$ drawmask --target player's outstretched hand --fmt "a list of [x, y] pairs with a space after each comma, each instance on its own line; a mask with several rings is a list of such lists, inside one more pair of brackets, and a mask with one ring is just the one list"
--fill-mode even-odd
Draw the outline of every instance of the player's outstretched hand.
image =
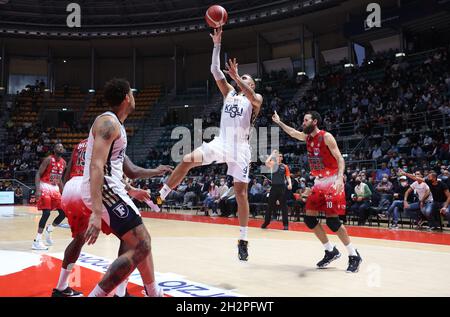
[[275, 111], [272, 117], [272, 119], [274, 123], [279, 124], [281, 121], [279, 116], [276, 111]]
[[127, 192], [133, 198], [137, 200], [142, 202], [146, 200], [150, 200], [150, 194], [148, 190], [139, 189], [135, 188], [133, 188]]
[[163, 165], [161, 165], [157, 167], [156, 170], [158, 174], [156, 175], [161, 176], [167, 173], [172, 173], [173, 171], [173, 166]]
[[91, 245], [95, 243], [99, 235], [99, 233], [101, 229], [101, 216], [98, 216], [96, 213], [92, 212], [91, 216], [90, 216], [88, 228], [85, 235], [86, 244]]
[[238, 70], [238, 64], [236, 60], [236, 58], [232, 59], [229, 59], [227, 63], [226, 64], [226, 70], [222, 71], [227, 74], [234, 80], [235, 80], [239, 77]]
[[220, 28], [214, 29], [214, 34], [210, 34], [210, 36], [212, 39], [214, 44], [221, 44], [222, 31], [222, 27], [218, 27]]
[[343, 191], [344, 187], [343, 177], [338, 177], [332, 187], [336, 192], [336, 194], [340, 194]]

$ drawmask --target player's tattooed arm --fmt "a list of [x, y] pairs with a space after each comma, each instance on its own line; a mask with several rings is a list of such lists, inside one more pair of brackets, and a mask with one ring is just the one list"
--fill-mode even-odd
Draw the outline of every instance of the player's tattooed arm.
[[116, 130], [116, 128], [114, 124], [111, 120], [107, 119], [108, 120], [103, 120], [99, 128], [99, 133], [101, 137], [105, 140], [109, 140], [114, 134]]

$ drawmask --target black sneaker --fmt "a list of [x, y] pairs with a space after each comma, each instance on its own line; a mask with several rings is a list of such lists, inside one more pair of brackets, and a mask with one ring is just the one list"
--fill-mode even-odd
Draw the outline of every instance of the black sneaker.
[[65, 290], [61, 291], [55, 288], [52, 292], [52, 296], [50, 297], [83, 297], [83, 294], [69, 287], [68, 286]]
[[261, 227], [262, 229], [266, 229], [269, 224], [267, 223], [263, 223]]
[[356, 249], [357, 256], [349, 256], [349, 263], [348, 267], [346, 271], [348, 273], [356, 273], [359, 271], [359, 267], [362, 262], [362, 258], [361, 258], [359, 253]]
[[317, 267], [320, 268], [324, 268], [330, 264], [333, 261], [339, 258], [340, 258], [341, 255], [339, 251], [338, 251], [336, 247], [334, 247], [332, 251], [325, 250], [325, 255], [323, 259], [317, 263]]
[[284, 226], [283, 230], [287, 230], [285, 231], [289, 230], [288, 226]]
[[248, 241], [242, 240], [238, 240], [238, 256], [240, 261], [247, 261], [248, 259]]

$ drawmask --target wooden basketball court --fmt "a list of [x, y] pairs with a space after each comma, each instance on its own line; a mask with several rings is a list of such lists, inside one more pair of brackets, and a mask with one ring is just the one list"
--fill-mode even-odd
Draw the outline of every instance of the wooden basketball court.
[[[348, 228], [355, 245], [364, 259], [358, 274], [345, 273], [348, 261], [346, 249], [334, 235], [330, 236], [343, 255], [327, 269], [319, 270], [314, 266], [323, 256], [323, 248], [318, 240], [300, 223], [291, 224], [290, 231], [275, 229], [261, 230], [259, 220], [251, 220], [249, 231], [249, 263], [242, 263], [237, 260], [237, 240], [239, 228], [235, 219], [222, 219], [199, 216], [144, 213], [144, 221], [151, 234], [157, 281], [165, 291], [166, 296], [327, 296], [450, 296], [450, 277], [447, 273], [450, 260], [450, 235], [446, 233], [436, 233], [399, 230], [394, 232], [387, 229], [359, 228]], [[40, 214], [34, 207], [18, 206], [2, 206], [0, 212], [0, 296], [49, 296], [58, 279], [63, 251], [71, 239], [70, 228], [56, 228], [53, 234], [54, 244], [48, 251], [31, 251], [31, 245], [36, 232]], [[88, 294], [100, 279], [108, 264], [116, 257], [119, 243], [116, 237], [101, 235], [95, 245], [85, 247], [71, 278], [71, 286]], [[142, 283], [137, 272], [130, 277], [129, 292], [142, 297]]]

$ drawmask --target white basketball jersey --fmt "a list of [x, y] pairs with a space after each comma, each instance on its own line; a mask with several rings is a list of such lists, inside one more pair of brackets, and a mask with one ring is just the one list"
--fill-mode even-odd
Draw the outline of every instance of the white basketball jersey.
[[[104, 181], [102, 193], [104, 202], [116, 203], [114, 197], [116, 194], [127, 198], [127, 193], [125, 189], [125, 185], [122, 180], [123, 178], [123, 165], [127, 144], [127, 138], [126, 131], [123, 125], [113, 112], [108, 111], [98, 116], [96, 120], [101, 117], [107, 115], [114, 118], [120, 125], [120, 137], [112, 143], [104, 169]], [[85, 156], [85, 163], [83, 177], [83, 200], [90, 199], [90, 192], [85, 190], [90, 188], [90, 166], [94, 141], [93, 133], [91, 128], [87, 142], [87, 146]]]
[[224, 104], [222, 109], [220, 127], [220, 138], [226, 141], [226, 143], [232, 142], [233, 144], [240, 143], [248, 144], [249, 142], [252, 114], [253, 109], [251, 103], [248, 98], [243, 95], [240, 95], [234, 90], [228, 94], [224, 100]]

